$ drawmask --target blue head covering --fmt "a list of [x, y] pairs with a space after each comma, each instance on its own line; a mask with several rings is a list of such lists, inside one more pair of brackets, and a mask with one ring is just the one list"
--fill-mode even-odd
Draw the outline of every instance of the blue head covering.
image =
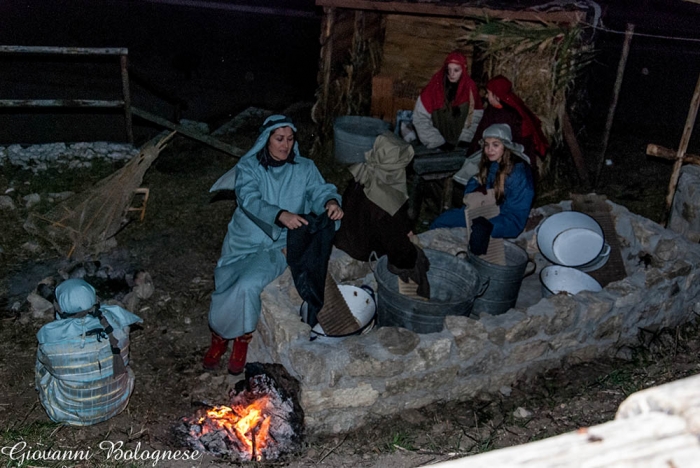
[[70, 314], [87, 310], [97, 303], [95, 289], [88, 283], [81, 279], [69, 279], [60, 284], [55, 291], [56, 300], [62, 312]]
[[[283, 115], [276, 114], [268, 117], [260, 128], [260, 134], [253, 146], [246, 154], [242, 156], [241, 160], [252, 157], [256, 157], [259, 152], [266, 147], [267, 143], [272, 132], [278, 128], [289, 127], [296, 133], [297, 129], [290, 118]], [[221, 190], [234, 190], [236, 177], [235, 165], [234, 167], [218, 179], [210, 189], [210, 192]], [[295, 158], [300, 156], [298, 146], [298, 142], [295, 141], [292, 150]]]

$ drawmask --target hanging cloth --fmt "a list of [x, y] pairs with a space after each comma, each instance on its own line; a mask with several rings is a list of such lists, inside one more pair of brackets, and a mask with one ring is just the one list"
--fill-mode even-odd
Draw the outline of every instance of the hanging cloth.
[[335, 233], [335, 223], [325, 212], [321, 215], [309, 214], [302, 215], [309, 223], [295, 229], [288, 230], [287, 239], [287, 262], [291, 271], [295, 286], [300, 296], [308, 305], [308, 323], [312, 328], [318, 323], [317, 316], [324, 303], [324, 292], [326, 276]]
[[542, 130], [542, 125], [540, 120], [527, 106], [520, 97], [515, 94], [512, 90], [512, 82], [502, 75], [498, 75], [490, 80], [486, 85], [487, 89], [494, 93], [500, 100], [517, 111], [522, 118], [521, 133], [522, 138], [532, 137], [534, 149], [541, 159], [545, 155], [549, 147], [548, 141]]

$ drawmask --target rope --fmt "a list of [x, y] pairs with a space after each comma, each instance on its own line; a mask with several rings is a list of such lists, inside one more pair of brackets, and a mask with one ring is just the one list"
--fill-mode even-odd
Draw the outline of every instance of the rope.
[[[633, 32], [633, 36], [646, 37], [662, 39], [673, 40], [685, 41], [690, 42], [700, 42], [700, 38], [679, 37], [675, 36], [669, 36], [649, 34]], [[625, 35], [627, 31], [620, 31], [599, 26], [595, 29], [606, 32]], [[593, 27], [593, 24], [584, 23], [586, 26]]]

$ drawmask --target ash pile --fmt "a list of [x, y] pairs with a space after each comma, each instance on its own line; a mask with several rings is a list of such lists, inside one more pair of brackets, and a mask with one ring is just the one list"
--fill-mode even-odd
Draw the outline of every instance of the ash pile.
[[198, 410], [192, 418], [184, 417], [174, 429], [176, 438], [189, 448], [213, 455], [241, 461], [265, 461], [276, 460], [300, 452], [303, 435], [303, 411], [298, 401], [299, 383], [287, 373], [283, 366], [276, 364], [248, 363], [246, 367], [244, 380], [240, 381], [230, 393], [228, 406], [209, 406]]

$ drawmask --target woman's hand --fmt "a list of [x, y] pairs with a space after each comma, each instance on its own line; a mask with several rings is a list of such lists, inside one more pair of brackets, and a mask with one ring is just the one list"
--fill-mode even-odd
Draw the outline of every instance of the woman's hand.
[[344, 215], [342, 208], [338, 204], [336, 200], [329, 200], [326, 204], [326, 210], [328, 215], [331, 220], [341, 220]]
[[279, 222], [287, 228], [292, 230], [300, 227], [303, 225], [308, 225], [308, 221], [304, 218], [295, 213], [291, 213], [283, 210], [279, 217]]

